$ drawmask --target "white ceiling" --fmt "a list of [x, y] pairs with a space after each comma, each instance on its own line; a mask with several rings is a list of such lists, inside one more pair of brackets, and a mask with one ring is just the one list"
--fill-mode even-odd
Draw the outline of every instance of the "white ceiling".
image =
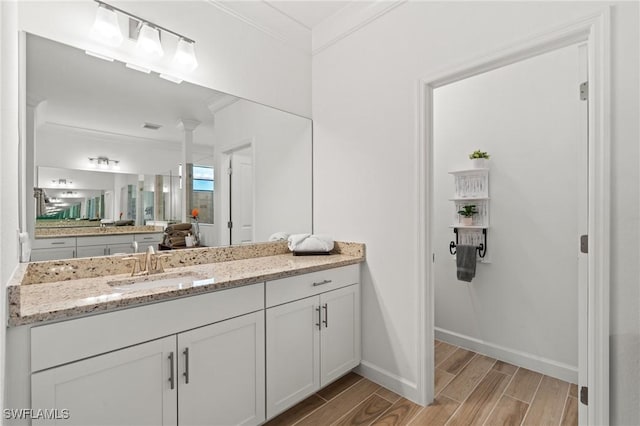
[[319, 24], [335, 14], [348, 5], [352, 1], [334, 1], [330, 0], [314, 1], [298, 1], [266, 0], [266, 3], [291, 19], [308, 29], [312, 30]]

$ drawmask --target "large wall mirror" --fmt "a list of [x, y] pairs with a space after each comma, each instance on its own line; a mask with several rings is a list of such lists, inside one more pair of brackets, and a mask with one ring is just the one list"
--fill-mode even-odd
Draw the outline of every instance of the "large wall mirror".
[[[312, 123], [309, 119], [187, 82], [176, 83], [162, 79], [158, 74], [131, 69], [121, 62], [102, 60], [76, 48], [31, 34], [26, 34], [26, 109], [27, 183], [33, 173], [34, 198], [30, 185], [26, 188], [27, 228], [33, 237], [41, 227], [99, 226], [103, 223], [126, 221], [139, 225], [181, 222], [194, 206], [198, 208], [204, 245], [211, 246], [266, 241], [275, 233], [312, 232]], [[185, 145], [191, 161], [183, 165]]]

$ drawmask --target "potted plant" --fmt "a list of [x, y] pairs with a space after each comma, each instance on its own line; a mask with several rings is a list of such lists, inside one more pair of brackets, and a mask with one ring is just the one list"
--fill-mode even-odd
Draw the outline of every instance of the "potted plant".
[[469, 153], [469, 157], [472, 161], [472, 166], [475, 168], [486, 168], [487, 166], [487, 161], [490, 157], [490, 155], [486, 152], [478, 150], [476, 150], [470, 154]]
[[471, 226], [473, 223], [473, 215], [477, 214], [476, 205], [466, 205], [462, 207], [462, 209], [457, 212], [460, 216], [462, 216], [460, 221], [462, 225], [467, 226]]

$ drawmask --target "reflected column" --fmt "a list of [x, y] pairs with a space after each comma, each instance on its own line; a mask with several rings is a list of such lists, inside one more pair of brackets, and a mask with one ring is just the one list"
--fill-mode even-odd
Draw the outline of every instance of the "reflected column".
[[182, 145], [182, 155], [181, 162], [183, 165], [183, 174], [182, 178], [183, 188], [181, 196], [182, 202], [182, 213], [181, 218], [182, 222], [190, 222], [189, 217], [191, 213], [192, 177], [192, 158], [193, 136], [193, 131], [199, 126], [200, 122], [196, 120], [181, 118], [178, 125], [184, 130], [184, 139]]

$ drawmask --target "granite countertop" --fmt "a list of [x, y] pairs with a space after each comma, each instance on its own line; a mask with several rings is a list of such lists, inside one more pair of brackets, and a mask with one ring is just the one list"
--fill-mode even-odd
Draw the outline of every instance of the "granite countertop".
[[[23, 264], [8, 288], [9, 312], [8, 326], [16, 326], [54, 320], [66, 319], [92, 313], [101, 312], [241, 286], [322, 270], [359, 263], [365, 261], [365, 248], [363, 244], [336, 242], [336, 247], [331, 255], [317, 256], [294, 256], [286, 251], [286, 243], [266, 243], [235, 247], [192, 249], [172, 253], [166, 261], [165, 273], [144, 277], [133, 277], [123, 272], [132, 264], [114, 256]], [[180, 282], [150, 289], [124, 290], [126, 282], [180, 277], [185, 277]]]
[[156, 233], [163, 232], [162, 227], [150, 226], [106, 226], [104, 227], [91, 227], [63, 228], [37, 228], [35, 231], [35, 239], [45, 239], [52, 238], [73, 237], [95, 236], [116, 235], [138, 234], [151, 233]]

